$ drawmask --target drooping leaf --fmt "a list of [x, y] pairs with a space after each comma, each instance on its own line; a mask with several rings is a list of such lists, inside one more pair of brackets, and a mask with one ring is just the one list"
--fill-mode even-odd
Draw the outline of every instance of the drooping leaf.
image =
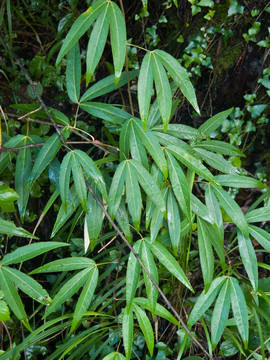
[[67, 35], [64, 41], [56, 61], [58, 65], [61, 60], [86, 31], [89, 29], [92, 24], [103, 10], [107, 1], [105, 0], [98, 0], [85, 12], [78, 17], [72, 26]]
[[223, 285], [217, 298], [212, 317], [211, 322], [211, 340], [214, 350], [218, 343], [223, 333], [229, 313], [230, 307], [230, 283], [228, 279], [227, 279]]
[[122, 13], [119, 7], [113, 2], [109, 2], [109, 6], [110, 28], [110, 36], [112, 52], [113, 56], [113, 60], [115, 75], [115, 84], [117, 84], [120, 78], [123, 66], [125, 61], [126, 51], [126, 27], [124, 18]]
[[142, 120], [143, 128], [146, 129], [147, 120], [148, 118], [149, 110], [151, 99], [153, 84], [153, 72], [152, 55], [149, 51], [144, 57], [141, 66], [138, 81], [138, 101], [141, 119]]
[[249, 230], [251, 235], [258, 241], [261, 246], [269, 252], [270, 252], [270, 234], [266, 231], [258, 227], [251, 225], [249, 225]]
[[181, 228], [181, 222], [180, 215], [177, 203], [174, 195], [171, 189], [169, 189], [167, 199], [167, 220], [170, 237], [173, 251], [176, 256], [177, 256], [178, 250], [180, 244]]
[[[131, 251], [130, 253], [127, 266], [126, 279], [126, 310], [129, 314], [131, 308], [134, 297], [136, 292], [139, 279], [140, 271], [140, 265], [135, 256]], [[141, 256], [141, 251], [142, 241], [138, 240], [133, 246], [133, 248], [138, 255]]]
[[51, 250], [61, 247], [65, 246], [69, 246], [69, 244], [61, 242], [38, 242], [38, 243], [26, 245], [26, 246], [19, 247], [15, 250], [12, 252], [7, 254], [4, 258], [1, 263], [3, 265], [9, 265], [18, 263], [26, 261]]
[[32, 271], [30, 274], [44, 273], [51, 272], [62, 272], [67, 271], [78, 270], [87, 268], [91, 268], [95, 265], [94, 261], [88, 258], [82, 257], [77, 257], [73, 256], [75, 257], [60, 259], [56, 260], [48, 263]]
[[133, 313], [134, 312], [130, 311], [128, 313], [127, 308], [125, 308], [122, 323], [122, 328], [123, 340], [126, 358], [126, 360], [130, 360], [132, 350], [133, 338]]
[[145, 312], [135, 303], [134, 302], [132, 306], [136, 316], [145, 339], [150, 355], [151, 356], [153, 356], [154, 344], [154, 336], [152, 327], [150, 322]]
[[76, 192], [80, 202], [85, 212], [88, 213], [87, 200], [87, 190], [84, 176], [82, 168], [78, 159], [75, 155], [73, 151], [72, 153], [71, 162], [72, 171]]
[[219, 291], [221, 286], [226, 279], [227, 278], [226, 276], [222, 276], [215, 279], [213, 281], [210, 286], [210, 287], [206, 293], [205, 289], [204, 289], [197, 299], [195, 304], [192, 310], [187, 323], [189, 327], [192, 327], [213, 303]]
[[225, 186], [239, 188], [264, 188], [267, 186], [260, 181], [256, 179], [247, 176], [239, 175], [218, 175], [217, 174], [216, 179], [221, 186]]
[[200, 126], [198, 130], [204, 135], [206, 136], [210, 136], [222, 123], [222, 122], [226, 120], [233, 110], [233, 108], [229, 108], [231, 109], [226, 110], [215, 115], [209, 119]]
[[164, 127], [164, 131], [166, 131], [170, 118], [172, 106], [172, 100], [170, 87], [167, 75], [165, 70], [162, 64], [157, 56], [153, 53], [152, 57], [153, 71], [154, 80], [157, 94], [157, 100]]
[[197, 197], [191, 193], [190, 195], [191, 205], [192, 212], [194, 213], [201, 218], [210, 223], [213, 224], [214, 222], [212, 218], [212, 213], [210, 213], [207, 207], [200, 201], [198, 197]]
[[257, 222], [262, 222], [269, 221], [270, 219], [270, 206], [266, 206], [264, 207], [258, 208], [254, 210], [248, 211], [245, 216], [246, 220], [248, 223]]
[[72, 321], [71, 330], [70, 328], [70, 333], [74, 332], [85, 312], [88, 308], [90, 304], [97, 285], [98, 279], [98, 270], [97, 266], [94, 266], [90, 271], [87, 276], [87, 280], [85, 284], [77, 302]]
[[137, 177], [137, 175], [133, 167], [131, 166], [130, 161], [127, 161], [126, 170], [125, 185], [126, 183], [126, 194], [127, 202], [129, 210], [134, 226], [137, 231], [139, 231], [140, 227], [141, 214], [142, 208], [142, 202], [141, 193]]
[[165, 267], [169, 272], [173, 274], [176, 278], [192, 291], [193, 291], [192, 287], [189, 282], [184, 272], [181, 268], [180, 266], [175, 259], [164, 246], [160, 243], [156, 241], [155, 242], [151, 244], [151, 250], [158, 259]]
[[80, 51], [79, 44], [77, 41], [69, 51], [67, 56], [66, 75], [66, 83], [68, 95], [70, 99], [73, 103], [78, 103], [80, 98], [80, 93], [81, 71], [81, 66]]
[[249, 236], [249, 231], [247, 222], [243, 213], [240, 207], [239, 206], [227, 192], [220, 188], [216, 186], [213, 186], [214, 191], [221, 204], [225, 211], [244, 235], [247, 237]]
[[256, 255], [250, 239], [245, 237], [246, 236], [240, 232], [242, 231], [238, 231], [237, 233], [239, 248], [240, 255], [244, 266], [252, 285], [255, 292], [256, 293], [257, 292], [258, 284], [258, 268]]
[[248, 320], [248, 314], [247, 310], [246, 301], [243, 292], [240, 287], [237, 280], [236, 279], [231, 277], [230, 280], [230, 287], [231, 301], [233, 313], [237, 327], [244, 344], [244, 347], [247, 348], [248, 342], [249, 329]]
[[107, 3], [100, 15], [98, 17], [93, 27], [90, 38], [88, 44], [86, 56], [86, 85], [87, 87], [93, 75], [97, 65], [99, 62], [104, 49], [109, 29], [109, 4]]
[[[215, 140], [206, 140], [199, 142], [195, 143], [195, 146], [206, 150], [215, 152], [223, 155], [236, 156], [241, 156], [245, 157], [244, 153], [243, 153], [237, 148], [231, 144], [223, 141]], [[195, 130], [198, 132], [198, 130], [194, 129]]]
[[170, 75], [178, 86], [183, 94], [186, 98], [191, 104], [194, 108], [197, 113], [200, 113], [194, 89], [189, 77], [185, 68], [181, 66], [179, 62], [173, 57], [168, 53], [162, 50], [155, 50], [154, 53], [160, 60], [167, 70]]
[[208, 290], [212, 282], [214, 271], [214, 258], [211, 241], [210, 240], [208, 236], [208, 232], [206, 227], [205, 226], [204, 220], [197, 216], [198, 236], [198, 240], [200, 260], [205, 287], [206, 292]]
[[24, 229], [20, 227], [16, 227], [12, 222], [0, 219], [0, 232], [1, 234], [5, 234], [9, 236], [14, 236], [30, 238], [36, 239], [38, 240], [39, 238], [33, 235]]
[[71, 151], [67, 153], [62, 161], [60, 168], [59, 179], [59, 189], [62, 202], [64, 209], [67, 210], [67, 207], [69, 203], [69, 190], [70, 180], [72, 160], [72, 151]]

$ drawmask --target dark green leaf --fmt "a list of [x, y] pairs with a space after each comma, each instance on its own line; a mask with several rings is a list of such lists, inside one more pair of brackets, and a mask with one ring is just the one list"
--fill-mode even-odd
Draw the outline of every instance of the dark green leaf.
[[69, 199], [70, 195], [69, 190], [69, 186], [70, 180], [72, 160], [71, 156], [73, 155], [73, 154], [72, 150], [65, 155], [60, 167], [59, 178], [59, 189], [62, 202], [64, 209], [67, 210], [67, 207], [69, 203]]
[[122, 161], [118, 166], [114, 174], [109, 192], [108, 209], [109, 214], [114, 218], [120, 204], [123, 192], [125, 178], [126, 170], [126, 166], [127, 162], [126, 161]]
[[238, 188], [265, 188], [266, 186], [260, 181], [256, 179], [247, 176], [239, 175], [218, 175], [217, 174], [216, 179], [221, 186], [224, 186]]
[[227, 110], [219, 113], [209, 119], [200, 126], [198, 130], [204, 135], [206, 136], [210, 136], [227, 118], [231, 113], [233, 110], [233, 108], [231, 108]]
[[153, 72], [152, 55], [149, 51], [144, 57], [142, 62], [138, 80], [138, 101], [141, 119], [142, 120], [143, 128], [146, 129], [147, 120], [148, 118], [149, 110], [151, 99], [153, 84]]
[[71, 163], [74, 182], [75, 187], [77, 195], [82, 206], [85, 212], [88, 213], [87, 200], [87, 190], [84, 176], [83, 171], [78, 158], [75, 155], [73, 151], [72, 153], [72, 163]]
[[68, 95], [71, 101], [75, 103], [78, 103], [80, 98], [80, 92], [81, 70], [81, 66], [80, 51], [79, 44], [77, 41], [69, 51], [67, 56], [66, 75], [66, 82]]
[[130, 360], [132, 350], [133, 338], [133, 326], [134, 328], [133, 321], [133, 313], [134, 312], [130, 311], [128, 313], [127, 308], [125, 308], [123, 318], [122, 325], [122, 329], [124, 348], [125, 350], [126, 360]]
[[144, 168], [148, 170], [148, 160], [145, 148], [140, 138], [134, 128], [134, 125], [132, 121], [130, 123], [130, 138], [129, 136], [130, 144], [130, 152], [133, 159], [142, 164]]
[[246, 220], [248, 223], [257, 222], [262, 222], [269, 221], [270, 219], [270, 206], [266, 206], [254, 210], [248, 211], [245, 216]]
[[180, 246], [181, 224], [180, 214], [179, 211], [177, 203], [174, 195], [171, 189], [169, 189], [167, 199], [167, 220], [170, 237], [173, 251], [176, 257], [177, 255], [179, 246]]
[[131, 118], [131, 115], [117, 107], [109, 104], [96, 102], [82, 102], [81, 101], [80, 106], [83, 110], [96, 117], [99, 118], [103, 119], [110, 122], [114, 124], [123, 125], [123, 124], [126, 120]]
[[270, 252], [270, 234], [266, 231], [258, 227], [251, 225], [249, 225], [250, 234], [258, 241], [261, 246], [269, 252]]
[[[243, 153], [238, 149], [234, 146], [229, 143], [223, 141], [215, 140], [206, 140], [195, 144], [194, 146], [225, 155], [234, 156], [241, 156], [245, 157], [244, 153]], [[197, 131], [195, 128], [194, 131], [196, 130]]]
[[67, 271], [78, 270], [87, 268], [91, 268], [95, 265], [94, 261], [88, 258], [78, 257], [74, 257], [76, 256], [70, 258], [60, 259], [50, 262], [32, 271], [30, 274], [42, 273], [53, 272], [62, 272]]
[[144, 336], [150, 355], [151, 356], [153, 356], [154, 346], [154, 336], [152, 327], [150, 322], [145, 312], [135, 303], [134, 302], [132, 306], [138, 321], [140, 327]]
[[12, 222], [0, 219], [0, 233], [3, 234], [10, 236], [26, 237], [29, 238], [37, 239], [39, 238], [35, 236], [30, 233], [24, 229], [20, 227], [16, 227]]

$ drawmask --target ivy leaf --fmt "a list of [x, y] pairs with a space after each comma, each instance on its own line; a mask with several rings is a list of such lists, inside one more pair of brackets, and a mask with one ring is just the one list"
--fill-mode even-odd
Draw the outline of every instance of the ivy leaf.
[[244, 10], [244, 7], [243, 6], [238, 4], [238, 0], [230, 0], [230, 5], [228, 11], [228, 16], [230, 16], [238, 14], [242, 14]]
[[80, 93], [81, 69], [81, 65], [80, 52], [79, 44], [77, 41], [69, 51], [67, 56], [66, 75], [66, 82], [68, 95], [70, 99], [73, 103], [79, 103]]

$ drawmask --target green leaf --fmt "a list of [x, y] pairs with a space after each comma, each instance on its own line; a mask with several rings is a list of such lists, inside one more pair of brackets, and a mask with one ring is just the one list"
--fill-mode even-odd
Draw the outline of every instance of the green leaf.
[[212, 283], [214, 271], [214, 258], [211, 241], [210, 240], [208, 236], [208, 232], [203, 219], [201, 219], [197, 215], [198, 236], [198, 240], [200, 260], [205, 287], [206, 292], [207, 291]]
[[138, 101], [140, 113], [141, 121], [142, 119], [143, 128], [146, 129], [146, 127], [151, 99], [153, 84], [153, 71], [152, 56], [151, 52], [147, 52], [147, 53], [144, 57], [142, 62], [138, 80]]
[[160, 243], [156, 241], [152, 244], [151, 245], [151, 249], [154, 254], [169, 272], [171, 273], [181, 282], [193, 292], [192, 286], [190, 285], [189, 281], [180, 266], [175, 259], [164, 246]]
[[175, 256], [177, 256], [178, 250], [180, 244], [181, 226], [181, 222], [180, 215], [177, 203], [174, 195], [171, 189], [168, 190], [167, 205], [167, 220], [170, 237], [173, 251]]
[[[127, 266], [126, 277], [126, 309], [127, 313], [129, 313], [131, 308], [134, 297], [137, 289], [140, 273], [140, 265], [135, 256], [132, 252], [130, 252]], [[138, 240], [133, 246], [134, 251], [141, 257], [141, 251], [142, 241]]]
[[0, 300], [0, 321], [9, 321], [10, 319], [10, 314], [9, 309], [5, 301], [4, 300]]
[[258, 268], [256, 255], [250, 239], [245, 237], [240, 231], [237, 232], [238, 238], [239, 250], [242, 261], [248, 276], [255, 292], [256, 294], [258, 287]]
[[69, 246], [69, 244], [61, 242], [38, 242], [38, 243], [26, 245], [18, 248], [5, 256], [1, 263], [1, 265], [9, 265], [18, 263], [26, 261], [42, 254], [51, 250], [64, 246]]
[[167, 159], [169, 174], [169, 176], [174, 194], [178, 201], [180, 207], [183, 211], [187, 218], [190, 220], [191, 216], [190, 199], [190, 195], [186, 178], [183, 171], [181, 167], [172, 155], [166, 149], [165, 151]]
[[245, 349], [247, 348], [248, 342], [249, 329], [248, 320], [248, 314], [247, 310], [246, 301], [243, 292], [240, 287], [236, 279], [234, 278], [230, 278], [230, 287], [231, 301], [233, 313], [236, 323], [239, 332], [242, 339], [243, 340]]
[[248, 211], [245, 215], [246, 220], [248, 223], [257, 222], [262, 222], [269, 221], [270, 219], [270, 206], [266, 206], [254, 210]]
[[209, 170], [201, 163], [202, 162], [193, 156], [192, 150], [185, 146], [182, 147], [173, 145], [168, 145], [167, 150], [171, 152], [177, 159], [191, 170], [201, 176], [208, 181], [216, 183], [216, 180]]
[[195, 196], [191, 193], [190, 196], [191, 194], [190, 200], [191, 198], [191, 208], [193, 213], [210, 223], [213, 224], [212, 214], [211, 214], [206, 206]]
[[0, 270], [0, 276], [1, 290], [3, 291], [5, 299], [8, 305], [13, 312], [19, 320], [23, 320], [27, 318], [27, 316], [25, 312], [23, 304], [20, 297], [7, 272], [5, 272], [1, 267]]
[[88, 44], [86, 58], [86, 85], [87, 87], [93, 75], [97, 65], [99, 62], [104, 49], [109, 29], [109, 14], [108, 10], [110, 5], [107, 3], [100, 15], [98, 17], [93, 27], [90, 38]]
[[71, 163], [74, 182], [75, 187], [77, 195], [82, 206], [85, 212], [88, 213], [87, 200], [87, 190], [83, 172], [82, 168], [79, 161], [75, 155], [73, 151], [72, 153], [72, 158]]
[[135, 303], [134, 302], [132, 306], [138, 321], [140, 327], [144, 336], [150, 355], [151, 356], [153, 356], [154, 346], [154, 336], [152, 327], [150, 322], [145, 312]]
[[[101, 193], [105, 200], [107, 201], [108, 199], [107, 191], [105, 182], [101, 173], [94, 161], [84, 152], [80, 150], [76, 149], [73, 153], [80, 162], [81, 165], [87, 176], [90, 177], [93, 182], [94, 182], [98, 189]], [[74, 172], [73, 175], [74, 177]]]
[[97, 285], [98, 279], [98, 269], [96, 265], [90, 270], [90, 271], [87, 276], [87, 280], [85, 284], [77, 302], [73, 317], [70, 333], [74, 332], [78, 325], [85, 312], [88, 308], [90, 304]]
[[[11, 161], [15, 155], [15, 153], [11, 152], [2, 152], [0, 156], [0, 173], [4, 172], [3, 171], [8, 165]], [[25, 136], [23, 135], [17, 135], [13, 137], [12, 137], [6, 142], [4, 143], [3, 147], [8, 148], [13, 148], [22, 145], [23, 141], [25, 138]]]
[[138, 161], [131, 159], [133, 160], [129, 160], [129, 164], [132, 169], [133, 167], [133, 169], [140, 184], [146, 193], [156, 205], [162, 213], [166, 216], [166, 207], [165, 202], [163, 198], [163, 196], [160, 190], [156, 184], [154, 179], [144, 167]]
[[53, 302], [48, 308], [44, 316], [44, 318], [46, 317], [53, 312], [62, 304], [76, 293], [83, 284], [88, 280], [89, 276], [89, 275], [92, 271], [93, 268], [87, 268], [79, 272], [69, 279], [60, 289], [57, 293], [53, 300]]
[[140, 228], [140, 224], [142, 207], [142, 201], [140, 188], [138, 182], [137, 176], [134, 169], [131, 165], [129, 160], [127, 160], [126, 171], [126, 176], [125, 180], [126, 188], [126, 194], [127, 202], [129, 210], [135, 229], [139, 232]]
[[238, 14], [242, 14], [244, 10], [244, 6], [238, 4], [238, 0], [230, 0], [230, 5], [228, 11], [228, 16], [230, 16]]
[[138, 119], [134, 119], [134, 127], [142, 141], [143, 144], [146, 148], [163, 174], [165, 179], [167, 178], [168, 170], [166, 161], [161, 147], [156, 137], [152, 131], [149, 129], [147, 127], [145, 132], [143, 128], [140, 120]]
[[39, 238], [33, 235], [24, 229], [20, 227], [16, 227], [12, 222], [0, 219], [0, 233], [3, 234], [10, 236], [14, 236], [30, 238], [36, 239], [38, 240]]
[[144, 168], [148, 170], [148, 160], [145, 148], [140, 138], [134, 128], [134, 125], [132, 121], [130, 123], [130, 134], [129, 138], [130, 144], [130, 152], [133, 159], [142, 164]]
[[126, 166], [127, 162], [126, 161], [122, 161], [118, 166], [114, 174], [111, 184], [108, 201], [108, 211], [110, 215], [114, 218], [120, 204], [123, 192], [125, 178], [126, 170]]
[[[189, 126], [180, 124], [168, 124], [168, 125], [166, 133], [170, 135], [174, 136], [178, 138], [188, 140], [192, 140], [199, 136], [199, 134], [198, 130]], [[162, 125], [157, 125], [151, 129], [154, 131], [161, 132], [165, 129], [164, 128]]]
[[166, 131], [170, 118], [172, 106], [172, 100], [171, 91], [168, 79], [166, 72], [159, 59], [153, 52], [152, 55], [153, 73], [157, 96], [157, 100], [164, 127], [164, 131]]
[[130, 142], [130, 128], [131, 122], [134, 120], [129, 120], [125, 122], [120, 132], [119, 142], [120, 158], [120, 162], [129, 158]]
[[7, 267], [2, 267], [3, 271], [4, 277], [7, 271], [8, 275], [12, 281], [15, 285], [17, 287], [22, 291], [33, 299], [45, 305], [48, 305], [51, 301], [49, 295], [45, 289], [36, 281], [29, 276], [15, 269]]
[[224, 209], [225, 211], [234, 222], [239, 229], [247, 238], [249, 235], [249, 231], [247, 222], [243, 213], [240, 207], [239, 206], [232, 198], [227, 192], [215, 186], [213, 186], [213, 188], [219, 200], [221, 205]]
[[126, 51], [126, 27], [124, 18], [122, 13], [119, 7], [113, 2], [109, 2], [110, 29], [110, 36], [111, 44], [113, 59], [115, 74], [115, 83], [117, 84], [120, 78], [122, 69], [125, 61]]
[[[17, 202], [19, 212], [21, 221], [23, 222], [28, 201], [30, 192], [30, 189], [28, 181], [31, 171], [31, 167], [32, 163], [31, 154], [30, 148], [25, 148], [20, 150], [16, 160], [15, 181], [15, 189], [18, 194], [20, 198]], [[22, 145], [26, 145], [26, 141], [24, 141]]]
[[117, 352], [114, 352], [110, 354], [103, 358], [103, 360], [126, 360], [126, 359], [122, 354]]
[[228, 161], [224, 159], [222, 155], [213, 153], [207, 150], [194, 147], [194, 149], [200, 158], [213, 168], [218, 170], [221, 172], [231, 174], [235, 174], [239, 173], [239, 172], [238, 168], [234, 166]]
[[[92, 195], [92, 194], [89, 193], [87, 202], [88, 214], [86, 214], [86, 220], [88, 236], [89, 236], [90, 246], [91, 251], [93, 251], [97, 240], [101, 231], [103, 220], [103, 212], [97, 202]], [[95, 193], [102, 203], [102, 198], [99, 191], [96, 188], [96, 186], [92, 187]]]
[[223, 141], [215, 140], [206, 140], [195, 144], [194, 146], [198, 148], [202, 148], [206, 150], [212, 151], [223, 155], [236, 156], [241, 156], [245, 157], [245, 154], [243, 153], [238, 149], [234, 146], [229, 143]]
[[70, 178], [72, 161], [71, 156], [73, 156], [73, 152], [71, 151], [67, 153], [62, 161], [60, 168], [59, 175], [59, 188], [60, 194], [64, 209], [67, 210], [67, 207], [69, 203], [69, 195], [70, 197], [69, 190]]
[[85, 12], [78, 17], [72, 26], [67, 35], [64, 41], [56, 61], [56, 66], [60, 61], [89, 28], [99, 15], [104, 9], [105, 5], [108, 2], [105, 0], [98, 0]]
[[233, 108], [231, 108], [227, 110], [219, 113], [209, 119], [200, 126], [198, 130], [205, 136], [210, 136], [222, 123], [222, 122], [226, 120], [233, 110]]
[[270, 252], [270, 234], [266, 231], [258, 227], [251, 225], [249, 225], [249, 229], [250, 233], [259, 243], [263, 248], [269, 252]]
[[94, 261], [88, 258], [81, 257], [77, 257], [73, 256], [75, 257], [60, 259], [56, 260], [48, 263], [32, 271], [30, 274], [44, 273], [51, 272], [62, 272], [67, 271], [78, 270], [87, 268], [91, 268], [95, 265]]
[[80, 98], [80, 93], [81, 71], [81, 66], [80, 51], [79, 44], [77, 41], [69, 51], [67, 56], [66, 75], [66, 83], [68, 95], [70, 99], [73, 103], [78, 103]]
[[124, 200], [122, 200], [118, 209], [115, 217], [120, 227], [124, 233], [128, 241], [131, 242], [132, 238], [132, 234], [130, 230], [130, 224], [128, 214], [125, 205]]
[[264, 184], [260, 181], [256, 179], [247, 176], [239, 175], [218, 175], [217, 174], [216, 179], [221, 186], [225, 186], [237, 188], [266, 188], [266, 185]]
[[222, 246], [224, 242], [224, 226], [223, 222], [222, 213], [219, 204], [212, 188], [209, 183], [206, 187], [205, 192], [205, 202], [212, 219], [217, 226], [217, 234], [218, 232], [217, 242], [218, 240]]
[[206, 232], [207, 230], [207, 235], [210, 240], [212, 245], [214, 248], [219, 258], [224, 269], [226, 268], [225, 263], [225, 256], [223, 247], [224, 237], [221, 237], [219, 229], [215, 226], [206, 221], [204, 222], [205, 228]]
[[178, 86], [183, 94], [191, 104], [194, 108], [196, 112], [200, 114], [200, 111], [198, 106], [196, 97], [194, 89], [187, 72], [185, 68], [181, 66], [179, 62], [176, 59], [166, 52], [162, 50], [155, 50], [154, 53], [157, 57], [159, 57], [161, 61], [167, 70], [170, 75]]
[[230, 307], [230, 283], [227, 279], [221, 289], [217, 299], [216, 302], [211, 320], [211, 339], [213, 347], [213, 351], [214, 350], [220, 339], [223, 333], [229, 313]]
[[13, 212], [15, 211], [14, 202], [19, 199], [19, 195], [15, 192], [16, 191], [8, 186], [4, 185], [2, 186], [0, 186], [0, 205], [1, 211], [9, 212]]
[[[163, 318], [176, 325], [180, 327], [181, 326], [177, 320], [172, 316], [170, 312], [158, 303], [156, 305], [156, 309], [155, 314], [158, 316]], [[147, 310], [150, 310], [149, 304], [147, 300], [147, 299], [139, 297], [135, 298], [134, 297], [134, 302], [140, 306]]]
[[123, 124], [126, 120], [131, 118], [131, 115], [124, 111], [112, 105], [104, 103], [94, 102], [80, 102], [80, 107], [85, 111], [94, 116], [105, 120], [108, 121], [113, 124], [123, 125]]
[[[111, 75], [99, 81], [92, 86], [83, 94], [81, 98], [81, 102], [85, 102], [94, 99], [103, 95], [111, 92], [121, 87], [127, 83], [128, 81], [126, 72], [122, 72], [119, 82], [115, 86], [115, 79], [114, 75]], [[129, 71], [129, 79], [130, 81], [139, 75], [137, 70], [134, 71]]]
[[197, 299], [197, 300], [193, 308], [188, 320], [188, 326], [191, 327], [199, 320], [214, 301], [219, 291], [221, 286], [223, 283], [227, 278], [226, 276], [222, 276], [215, 279], [213, 281], [210, 286], [210, 287], [206, 293], [205, 289], [204, 289]]
[[130, 360], [132, 350], [133, 338], [133, 313], [134, 312], [130, 311], [128, 313], [127, 308], [125, 308], [122, 323], [122, 328], [123, 340], [126, 358], [126, 360]]
[[[149, 243], [146, 239], [142, 241], [141, 254], [141, 259], [144, 265], [150, 274], [158, 285], [159, 281], [157, 269], [155, 262], [155, 261], [151, 252]], [[154, 318], [157, 304], [158, 292], [156, 288], [145, 272], [143, 270], [144, 279], [149, 307], [150, 310], [152, 314], [153, 319]]]
[[[164, 217], [164, 216], [157, 206], [155, 209], [152, 216], [150, 228], [151, 239], [151, 243], [153, 243], [155, 241], [160, 229], [161, 229], [162, 224]], [[166, 198], [166, 196], [163, 197]]]

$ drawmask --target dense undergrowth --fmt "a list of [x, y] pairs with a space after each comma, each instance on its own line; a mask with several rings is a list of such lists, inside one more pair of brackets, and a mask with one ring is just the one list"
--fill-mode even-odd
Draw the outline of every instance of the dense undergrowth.
[[268, 1], [204, 0], [135, 2], [91, 1], [15, 1], [5, 0], [0, 8], [1, 40], [0, 204], [1, 208], [0, 231], [0, 359], [173, 359], [268, 359], [270, 352], [270, 257], [269, 124], [269, 29], [266, 25], [270, 8]]

